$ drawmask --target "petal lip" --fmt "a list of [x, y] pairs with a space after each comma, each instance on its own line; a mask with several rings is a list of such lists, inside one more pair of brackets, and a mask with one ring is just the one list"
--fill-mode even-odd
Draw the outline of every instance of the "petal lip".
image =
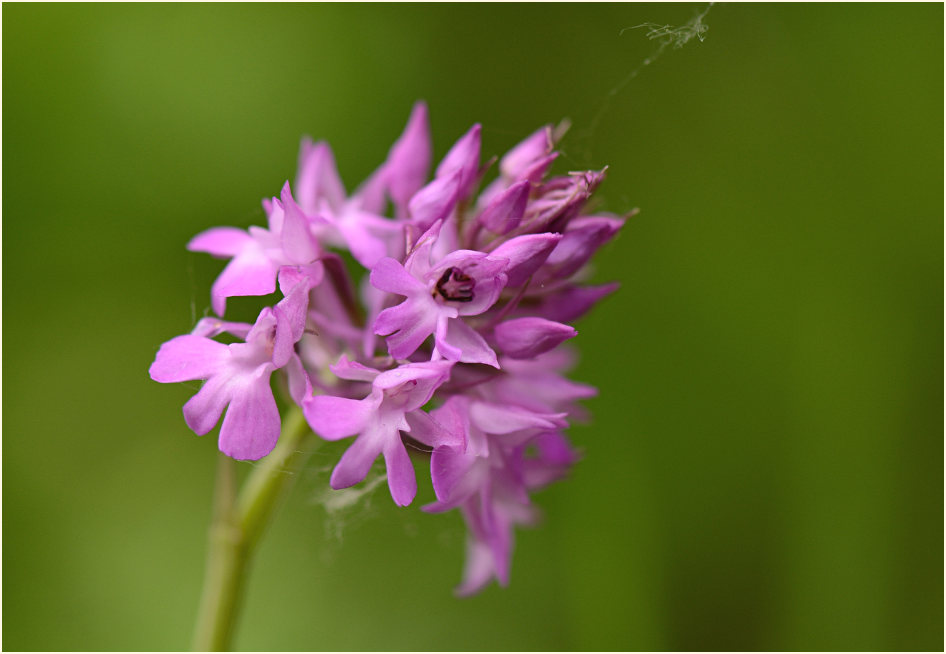
[[275, 446], [280, 432], [280, 417], [270, 384], [270, 374], [273, 369], [264, 367], [242, 387], [241, 392], [234, 394], [221, 426], [218, 444], [221, 452], [237, 460], [258, 460], [269, 454]]

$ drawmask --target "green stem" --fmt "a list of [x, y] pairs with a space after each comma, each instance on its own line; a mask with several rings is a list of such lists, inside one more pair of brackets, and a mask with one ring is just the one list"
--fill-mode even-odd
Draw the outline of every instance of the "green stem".
[[239, 609], [247, 571], [254, 548], [281, 498], [294, 480], [307, 455], [302, 446], [310, 434], [301, 410], [293, 406], [284, 419], [282, 433], [274, 450], [255, 466], [237, 498], [234, 491], [234, 461], [221, 453], [215, 492], [213, 522], [210, 529], [208, 559], [193, 646], [194, 651], [229, 651]]

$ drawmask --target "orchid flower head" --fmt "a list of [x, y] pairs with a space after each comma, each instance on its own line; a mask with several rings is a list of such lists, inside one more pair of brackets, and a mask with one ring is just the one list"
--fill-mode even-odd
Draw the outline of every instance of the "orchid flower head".
[[[186, 248], [228, 260], [209, 291], [213, 315], [198, 320], [192, 331], [163, 343], [148, 372], [161, 383], [203, 382], [183, 408], [185, 424], [199, 435], [219, 426], [218, 449], [237, 460], [257, 460], [270, 454], [281, 435], [280, 405], [299, 413], [314, 434], [337, 447], [328, 484], [336, 491], [361, 484], [378, 474], [380, 458], [392, 500], [401, 507], [412, 504], [419, 491], [415, 465], [429, 465], [433, 500], [422, 508], [430, 514], [458, 510], [468, 527], [467, 562], [457, 594], [474, 594], [491, 582], [509, 583], [515, 528], [534, 524], [538, 514], [533, 493], [565, 476], [579, 458], [566, 433], [571, 421], [589, 418], [579, 403], [598, 391], [568, 378], [577, 320], [618, 287], [614, 284], [588, 285], [592, 260], [618, 236], [627, 218], [588, 208], [608, 169], [553, 174], [561, 130], [543, 125], [500, 157], [492, 156], [479, 123], [465, 130], [435, 165], [428, 104], [416, 102], [402, 131], [363, 183], [345, 187], [329, 143], [306, 137], [301, 141], [296, 176], [263, 202], [267, 226], [215, 227], [196, 234]], [[226, 315], [229, 297], [268, 296], [253, 325]]]

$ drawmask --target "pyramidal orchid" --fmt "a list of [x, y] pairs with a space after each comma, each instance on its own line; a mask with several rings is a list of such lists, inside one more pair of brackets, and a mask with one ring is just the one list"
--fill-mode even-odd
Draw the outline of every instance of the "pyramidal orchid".
[[[565, 476], [578, 457], [565, 435], [570, 419], [586, 417], [576, 402], [596, 392], [564, 376], [574, 359], [566, 343], [578, 335], [572, 324], [616, 287], [587, 285], [585, 272], [594, 254], [620, 231], [624, 218], [588, 210], [589, 200], [606, 175], [604, 170], [551, 175], [556, 136], [549, 125], [537, 130], [500, 158], [482, 162], [482, 129], [474, 124], [435, 166], [426, 104], [417, 102], [403, 132], [367, 180], [348, 193], [327, 143], [302, 140], [297, 177], [263, 202], [267, 227], [212, 227], [192, 238], [187, 248], [229, 260], [210, 290], [210, 305], [219, 318], [202, 318], [190, 333], [173, 338], [160, 347], [149, 373], [156, 382], [204, 382], [183, 408], [185, 422], [196, 434], [208, 434], [220, 420], [219, 450], [232, 459], [259, 461], [238, 500], [218, 513], [217, 520], [239, 530], [244, 554], [262, 527], [287, 476], [282, 473], [318, 440], [344, 442], [328, 484], [335, 490], [357, 485], [383, 467], [392, 499], [399, 506], [411, 505], [418, 492], [415, 462], [430, 465], [433, 499], [422, 508], [430, 513], [458, 510], [468, 527], [467, 564], [457, 593], [468, 596], [492, 582], [509, 583], [514, 529], [537, 521], [533, 492]], [[206, 649], [225, 644], [237, 602], [226, 596], [227, 580], [244, 573], [245, 555], [214, 577], [209, 569], [196, 644]], [[229, 297], [273, 295], [280, 299], [261, 310], [254, 325], [224, 320]], [[287, 407], [280, 415], [274, 387]], [[215, 340], [227, 333], [230, 343]]]

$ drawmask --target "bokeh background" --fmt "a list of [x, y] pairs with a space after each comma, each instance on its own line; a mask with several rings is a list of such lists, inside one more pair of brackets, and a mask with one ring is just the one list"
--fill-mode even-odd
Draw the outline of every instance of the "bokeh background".
[[601, 387], [590, 422], [569, 432], [585, 454], [570, 479], [538, 495], [546, 522], [518, 535], [511, 586], [461, 601], [450, 595], [463, 567], [463, 529], [459, 517], [395, 508], [382, 488], [345, 512], [328, 512], [322, 500], [339, 448], [318, 451], [259, 549], [235, 646], [259, 650], [942, 650], [943, 644], [943, 157], [943, 5], [716, 5], [705, 15], [705, 36], [644, 63], [660, 46], [640, 24], [683, 25], [706, 5], [217, 5], [8, 5], [3, 6], [3, 646], [9, 650], [158, 650], [188, 648], [201, 580], [215, 460], [215, 437], [189, 433], [179, 411], [195, 385], [158, 386], [146, 374], [159, 343], [188, 330], [209, 308], [209, 286], [223, 263], [183, 249], [189, 237], [210, 226], [264, 224], [260, 201], [293, 175], [300, 136], [329, 139], [350, 189], [382, 161], [417, 97], [430, 103], [437, 158], [475, 121], [484, 124], [484, 155], [500, 154], [542, 123], [572, 119], [560, 170], [611, 166], [599, 195], [609, 211], [643, 210], [598, 257], [595, 281], [619, 280], [623, 289], [578, 324], [582, 360], [573, 376]]

